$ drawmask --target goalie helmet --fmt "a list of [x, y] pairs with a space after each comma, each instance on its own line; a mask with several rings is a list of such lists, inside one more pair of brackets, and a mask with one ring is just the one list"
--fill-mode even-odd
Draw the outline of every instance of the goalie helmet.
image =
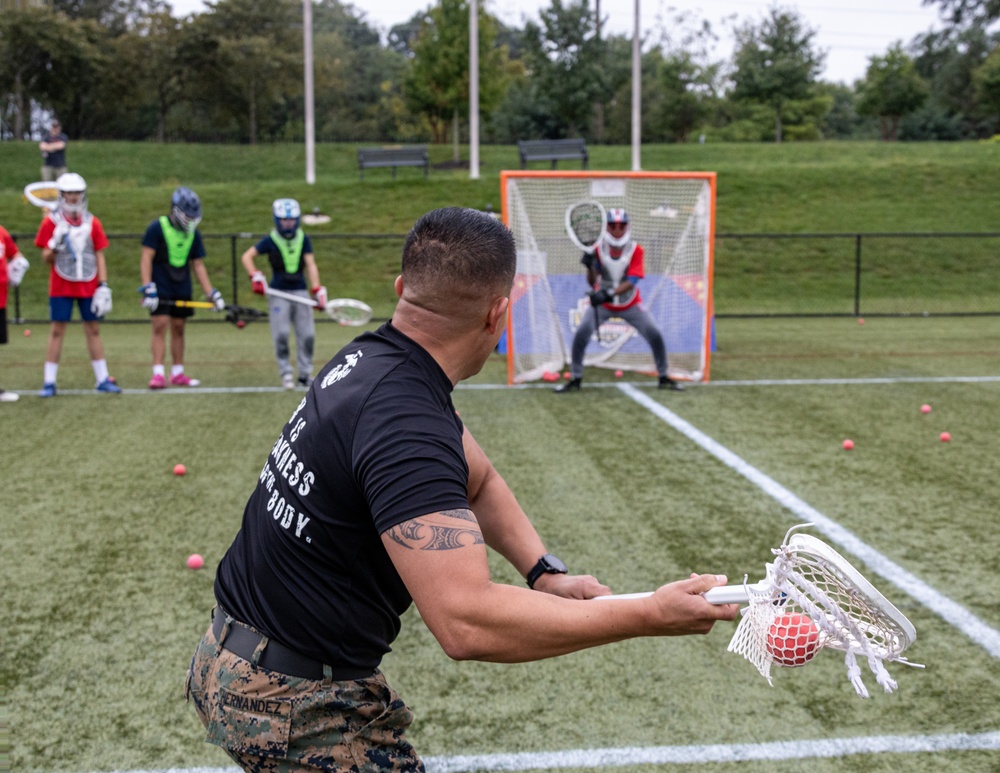
[[294, 237], [301, 224], [301, 209], [299, 204], [295, 199], [287, 198], [274, 200], [272, 208], [275, 226], [280, 235], [286, 239]]
[[[629, 216], [626, 210], [622, 208], [608, 208], [606, 217], [608, 228], [606, 240], [611, 246], [619, 248], [623, 247], [628, 244], [631, 238], [630, 234], [631, 230]], [[611, 232], [611, 226], [623, 226], [624, 229], [614, 235]]]
[[58, 201], [57, 208], [61, 215], [69, 222], [73, 224], [80, 224], [87, 210], [86, 183], [81, 175], [74, 173], [66, 173], [59, 176], [56, 182], [58, 193]]
[[196, 193], [187, 187], [178, 187], [172, 194], [170, 220], [178, 229], [191, 233], [196, 229], [202, 218], [202, 208], [200, 200]]

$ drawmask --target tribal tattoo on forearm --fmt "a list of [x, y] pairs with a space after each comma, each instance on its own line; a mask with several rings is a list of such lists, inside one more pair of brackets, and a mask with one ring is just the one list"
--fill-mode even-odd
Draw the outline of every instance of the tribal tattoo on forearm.
[[[477, 544], [486, 544], [474, 514], [466, 509], [441, 511], [437, 514], [416, 518], [393, 527], [389, 532], [390, 538], [401, 546], [415, 550], [451, 550]], [[454, 519], [471, 522], [470, 526], [452, 525], [443, 522], [439, 515], [449, 519]]]

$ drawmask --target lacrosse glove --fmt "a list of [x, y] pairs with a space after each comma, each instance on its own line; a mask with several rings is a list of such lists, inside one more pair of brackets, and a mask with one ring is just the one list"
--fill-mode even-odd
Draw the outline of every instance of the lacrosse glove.
[[250, 277], [252, 285], [252, 290], [255, 294], [262, 295], [266, 294], [267, 281], [265, 276], [262, 271], [257, 270], [252, 273]]
[[592, 306], [596, 307], [609, 302], [614, 298], [613, 294], [608, 291], [609, 290], [603, 290], [594, 291], [588, 294]]
[[156, 310], [159, 304], [157, 287], [154, 281], [140, 287], [138, 291], [143, 293], [142, 306], [152, 312]]
[[211, 294], [208, 296], [208, 300], [215, 305], [215, 311], [223, 311], [226, 306], [225, 302], [219, 290], [213, 287]]
[[325, 309], [328, 299], [326, 287], [321, 285], [314, 288], [310, 291], [315, 298], [316, 303], [318, 307], [324, 307]]
[[18, 255], [8, 263], [8, 279], [10, 286], [15, 287], [19, 286], [24, 276], [30, 265], [27, 259], [22, 255]]
[[91, 307], [92, 313], [98, 317], [105, 317], [112, 309], [112, 292], [105, 282], [101, 282], [96, 289], [92, 298]]

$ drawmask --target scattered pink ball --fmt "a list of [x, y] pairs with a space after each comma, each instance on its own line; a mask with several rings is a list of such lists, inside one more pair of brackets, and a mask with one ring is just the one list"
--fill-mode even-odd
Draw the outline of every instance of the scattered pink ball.
[[563, 374], [563, 378], [566, 380], [570, 380], [572, 376], [570, 372], [566, 370]]
[[182, 476], [186, 474], [186, 469], [185, 465], [179, 463], [174, 466], [173, 470], [173, 474], [177, 476]]
[[951, 436], [949, 432], [942, 432], [939, 437], [940, 437], [941, 442], [950, 442], [951, 438]]
[[616, 370], [614, 374], [616, 378], [622, 378], [624, 374], [623, 370], [618, 369], [620, 370]]
[[856, 322], [860, 325], [864, 325], [866, 323], [865, 322], [864, 318], [859, 317]]
[[931, 406], [928, 404], [923, 404], [920, 409], [923, 414], [929, 414], [932, 410]]
[[842, 445], [845, 450], [849, 451], [854, 448], [854, 444], [853, 440], [849, 439], [845, 439]]
[[25, 329], [23, 334], [24, 334], [25, 337], [30, 337], [31, 335], [32, 334], [30, 329]]
[[201, 569], [204, 565], [204, 559], [200, 554], [194, 553], [187, 558], [186, 564], [189, 569], [196, 570]]

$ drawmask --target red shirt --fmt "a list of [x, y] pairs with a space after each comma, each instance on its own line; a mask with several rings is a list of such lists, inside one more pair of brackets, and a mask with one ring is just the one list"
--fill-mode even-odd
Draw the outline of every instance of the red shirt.
[[8, 261], [14, 258], [20, 252], [15, 242], [6, 229], [0, 226], [0, 309], [6, 308], [7, 302], [9, 284], [7, 267]]
[[[66, 279], [58, 274], [53, 266], [50, 272], [49, 295], [53, 297], [88, 298], [93, 296], [99, 283], [99, 277], [95, 276], [92, 280], [80, 282]], [[102, 251], [109, 245], [109, 241], [97, 216], [92, 216], [90, 237], [95, 253]], [[41, 224], [35, 239], [35, 245], [42, 249], [46, 248], [55, 228], [55, 224], [51, 217], [47, 214]]]

